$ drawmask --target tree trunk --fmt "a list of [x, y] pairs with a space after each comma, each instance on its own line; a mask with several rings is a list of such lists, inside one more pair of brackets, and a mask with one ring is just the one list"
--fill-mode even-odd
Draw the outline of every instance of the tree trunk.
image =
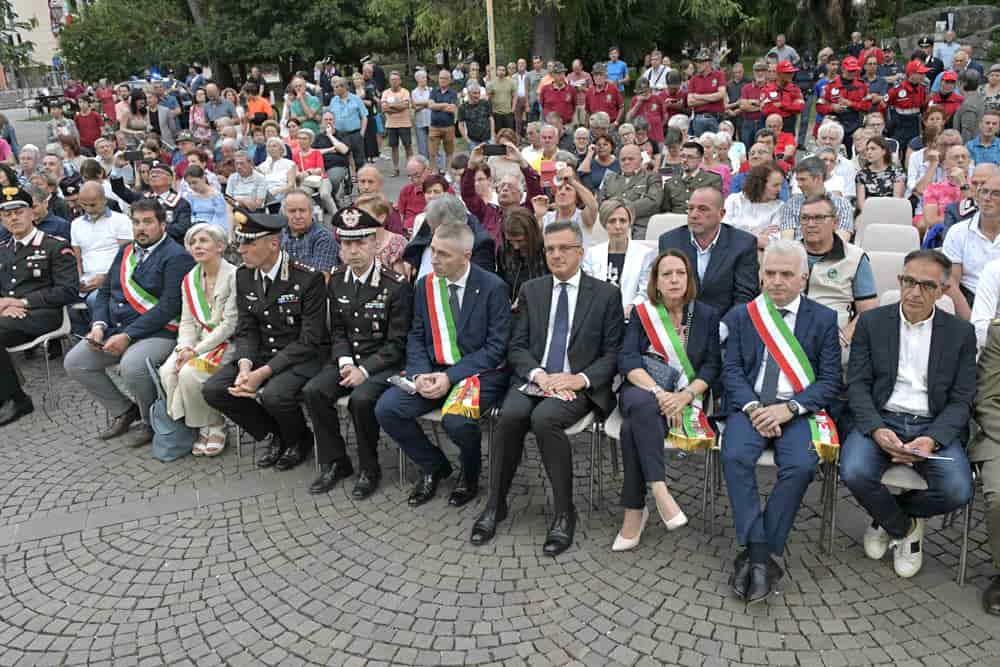
[[554, 5], [546, 3], [545, 7], [533, 18], [533, 50], [532, 55], [539, 55], [543, 61], [554, 59], [556, 51], [556, 10]]

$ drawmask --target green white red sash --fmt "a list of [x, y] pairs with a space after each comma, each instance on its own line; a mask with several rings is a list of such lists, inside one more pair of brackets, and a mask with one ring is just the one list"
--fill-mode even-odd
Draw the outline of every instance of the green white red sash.
[[[212, 311], [204, 290], [201, 265], [196, 265], [194, 269], [186, 274], [182, 282], [182, 292], [186, 303], [196, 322], [209, 332], [213, 331], [214, 326], [210, 324], [212, 316]], [[224, 341], [214, 348], [203, 353], [187, 362], [196, 366], [206, 373], [214, 373], [220, 365], [224, 354], [228, 346], [228, 341]]]
[[[775, 359], [780, 369], [789, 380], [795, 392], [799, 393], [815, 381], [815, 373], [803, 349], [767, 294], [762, 294], [747, 305], [748, 312], [755, 329], [762, 340], [766, 349]], [[835, 462], [839, 454], [839, 439], [833, 419], [824, 410], [809, 416], [812, 444], [820, 458], [827, 462]]]
[[[432, 274], [425, 277], [425, 289], [436, 363], [450, 366], [455, 364], [462, 358], [457, 342], [456, 313], [452, 313], [449, 300], [447, 279]], [[475, 375], [464, 379], [452, 388], [442, 407], [442, 414], [454, 414], [478, 420], [480, 413], [480, 379]]]
[[[159, 299], [145, 290], [134, 278], [134, 273], [138, 264], [135, 257], [133, 244], [129, 244], [124, 248], [120, 270], [120, 280], [124, 296], [134, 310], [143, 315], [158, 304]], [[179, 320], [176, 318], [165, 325], [166, 329], [173, 332], [178, 331]]]
[[[682, 370], [677, 389], [682, 389], [690, 385], [696, 377], [694, 369], [664, 306], [660, 304], [654, 307], [647, 303], [640, 303], [635, 307], [645, 332], [655, 351], [668, 361], [673, 360], [679, 364]], [[689, 450], [709, 446], [714, 442], [715, 435], [703, 410], [701, 396], [697, 395], [690, 405], [686, 406], [682, 413], [681, 428], [671, 428], [667, 439], [680, 449]]]

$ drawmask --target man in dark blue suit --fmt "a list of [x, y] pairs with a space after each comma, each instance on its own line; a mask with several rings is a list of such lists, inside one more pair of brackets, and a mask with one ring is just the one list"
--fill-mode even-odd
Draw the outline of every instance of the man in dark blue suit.
[[716, 188], [707, 187], [695, 190], [688, 201], [688, 225], [664, 233], [659, 240], [659, 250], [676, 249], [685, 253], [696, 271], [698, 290], [698, 300], [715, 307], [724, 315], [735, 304], [743, 304], [753, 299], [759, 292], [757, 241], [753, 235], [720, 222], [725, 214], [722, 195]]
[[[404, 250], [403, 258], [410, 268], [410, 278], [413, 282], [431, 273], [431, 241], [435, 229], [446, 219], [456, 219], [460, 215], [473, 233], [473, 247], [471, 253], [471, 263], [491, 273], [496, 271], [496, 252], [495, 243], [492, 237], [474, 216], [469, 214], [463, 202], [454, 195], [446, 193], [438, 196], [428, 204], [424, 222]], [[439, 200], [443, 202], [432, 208], [429, 204]]]
[[[452, 468], [444, 454], [429, 441], [417, 420], [421, 415], [451, 403], [453, 391], [472, 397], [478, 384], [478, 417], [494, 406], [506, 388], [507, 374], [503, 368], [511, 325], [510, 304], [506, 285], [499, 277], [472, 264], [473, 234], [466, 222], [464, 211], [448, 211], [448, 203], [439, 199], [428, 204], [428, 218], [445, 212], [444, 219], [436, 228], [431, 245], [433, 272], [416, 282], [413, 306], [414, 319], [407, 339], [405, 375], [413, 384], [411, 394], [396, 385], [380, 396], [375, 411], [379, 424], [420, 468], [422, 475], [408, 499], [410, 506], [422, 505], [432, 498], [440, 481], [452, 474]], [[472, 409], [443, 415], [442, 427], [461, 451], [462, 473], [448, 501], [452, 506], [462, 506], [477, 496], [481, 461], [481, 436], [478, 418]]]
[[[184, 248], [166, 234], [166, 212], [156, 199], [144, 199], [134, 203], [131, 210], [134, 241], [121, 247], [98, 293], [90, 332], [66, 355], [64, 366], [68, 375], [84, 386], [114, 417], [110, 426], [98, 436], [106, 440], [124, 435], [134, 421], [142, 419], [142, 426], [129, 435], [127, 445], [138, 446], [153, 440], [147, 411], [156, 397], [156, 388], [145, 364], [147, 357], [156, 369], [174, 350], [181, 307], [181, 283], [186, 274], [194, 265], [194, 261]], [[132, 400], [125, 396], [106, 373], [106, 368], [117, 364]]]
[[[830, 408], [842, 388], [839, 334], [835, 312], [801, 295], [809, 274], [808, 259], [801, 244], [779, 240], [766, 247], [761, 273], [763, 294], [746, 305], [733, 308], [723, 320], [729, 330], [722, 376], [728, 413], [721, 454], [738, 540], [746, 549], [737, 557], [731, 584], [739, 597], [753, 603], [765, 599], [783, 572], [770, 554], [781, 555], [796, 514], [819, 460], [813, 448], [810, 421], [819, 412]], [[761, 509], [755, 472], [758, 459], [767, 446], [774, 447], [778, 478], [765, 510]]]

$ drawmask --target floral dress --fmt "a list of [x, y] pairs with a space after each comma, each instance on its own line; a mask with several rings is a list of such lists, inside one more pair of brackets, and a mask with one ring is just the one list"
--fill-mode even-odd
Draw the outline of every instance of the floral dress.
[[864, 187], [866, 197], [894, 197], [894, 187], [896, 183], [905, 181], [905, 175], [901, 169], [892, 165], [880, 171], [873, 171], [867, 166], [857, 173], [856, 183]]

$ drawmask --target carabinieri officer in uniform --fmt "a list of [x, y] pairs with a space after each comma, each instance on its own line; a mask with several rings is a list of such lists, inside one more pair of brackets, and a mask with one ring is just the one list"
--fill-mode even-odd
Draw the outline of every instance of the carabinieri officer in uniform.
[[271, 434], [268, 451], [256, 464], [262, 468], [273, 466], [280, 470], [293, 469], [307, 458], [313, 446], [312, 435], [306, 426], [299, 400], [302, 387], [319, 372], [327, 355], [326, 299], [323, 274], [314, 268], [299, 262], [281, 250], [281, 231], [288, 222], [283, 215], [267, 215], [238, 210], [234, 216], [237, 226], [234, 231], [244, 263], [236, 272], [236, 290], [239, 315], [235, 337], [236, 351], [235, 362], [220, 369], [203, 386], [203, 395], [209, 405], [229, 417], [259, 441]]
[[377, 255], [376, 231], [382, 224], [362, 209], [351, 207], [339, 210], [332, 223], [339, 229], [341, 251], [345, 264], [334, 270], [327, 285], [332, 349], [325, 368], [304, 387], [303, 393], [316, 433], [320, 475], [308, 489], [312, 494], [327, 493], [340, 480], [354, 473], [342, 435], [336, 401], [350, 395], [348, 406], [357, 436], [360, 472], [351, 495], [356, 499], [367, 498], [376, 490], [381, 477], [377, 453], [380, 430], [375, 414], [375, 404], [384, 391], [389, 388], [388, 378], [400, 372], [404, 362], [407, 336], [412, 316], [412, 289], [402, 276], [382, 265]]
[[33, 226], [32, 196], [19, 187], [4, 187], [0, 193], [0, 219], [11, 237], [0, 246], [0, 425], [8, 424], [33, 411], [32, 399], [22, 391], [12, 360], [6, 349], [32, 340], [38, 336], [59, 328], [63, 317], [63, 307], [77, 300], [78, 278], [75, 257], [66, 240], [45, 233]]

